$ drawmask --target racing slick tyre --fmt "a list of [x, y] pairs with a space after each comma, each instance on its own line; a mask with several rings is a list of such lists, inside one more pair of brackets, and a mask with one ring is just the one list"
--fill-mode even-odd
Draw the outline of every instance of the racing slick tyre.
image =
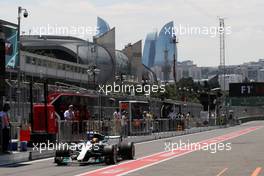
[[117, 147], [114, 145], [108, 145], [110, 146], [106, 146], [104, 147], [105, 159], [105, 163], [108, 165], [116, 164], [117, 162]]
[[56, 150], [55, 155], [54, 162], [58, 164], [56, 165], [63, 165], [64, 163], [63, 162], [63, 158], [66, 157], [70, 157], [70, 153], [69, 150]]
[[135, 153], [135, 147], [133, 142], [125, 143], [127, 142], [122, 142], [120, 145], [120, 154], [122, 158], [123, 159], [127, 159], [131, 160], [134, 159]]

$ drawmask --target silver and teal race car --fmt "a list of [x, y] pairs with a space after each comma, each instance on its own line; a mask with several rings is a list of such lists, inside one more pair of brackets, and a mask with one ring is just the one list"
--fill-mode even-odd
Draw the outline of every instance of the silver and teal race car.
[[93, 162], [104, 162], [109, 165], [111, 164], [115, 164], [119, 161], [124, 160], [130, 160], [134, 159], [135, 153], [135, 147], [133, 142], [126, 142], [121, 140], [123, 139], [119, 136], [105, 136], [99, 133], [95, 132], [87, 132], [88, 137], [87, 141], [83, 141], [76, 143], [69, 143], [59, 144], [56, 150], [55, 155], [54, 162], [58, 165], [66, 165], [72, 163], [86, 164]]

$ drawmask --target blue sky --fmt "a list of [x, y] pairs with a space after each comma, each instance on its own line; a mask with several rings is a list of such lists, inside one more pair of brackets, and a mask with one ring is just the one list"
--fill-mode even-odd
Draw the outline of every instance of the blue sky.
[[[264, 25], [263, 21], [264, 11], [264, 2], [259, 0], [157, 0], [76, 0], [72, 1], [68, 0], [25, 0], [21, 1], [17, 0], [1, 0], [0, 5], [1, 9], [0, 14], [0, 18], [9, 21], [16, 22], [17, 17], [17, 7], [20, 5], [28, 9], [30, 16], [22, 21], [22, 31], [28, 32], [31, 29], [41, 26], [53, 25], [62, 26], [85, 26], [96, 27], [96, 17], [99, 16], [108, 21], [111, 27], [116, 27], [116, 45], [119, 50], [127, 43], [133, 43], [142, 39], [143, 41], [148, 32], [159, 30], [167, 22], [173, 20], [176, 26], [183, 25], [183, 26], [200, 27], [218, 26], [218, 16], [226, 17], [226, 25], [232, 27], [232, 33], [226, 37], [227, 47], [226, 64], [238, 64], [249, 61], [264, 58], [263, 46], [264, 36]], [[179, 35], [178, 54], [179, 60], [191, 59], [200, 66], [215, 66], [219, 64], [219, 38], [206, 35]], [[84, 36], [83, 38], [91, 38], [91, 36]]]

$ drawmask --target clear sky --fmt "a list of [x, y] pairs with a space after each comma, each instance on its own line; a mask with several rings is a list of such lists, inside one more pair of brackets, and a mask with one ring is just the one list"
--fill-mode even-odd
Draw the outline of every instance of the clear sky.
[[[116, 45], [117, 49], [121, 49], [126, 43], [133, 43], [139, 40], [144, 40], [147, 33], [158, 30], [167, 22], [173, 20], [176, 27], [184, 26], [203, 28], [217, 27], [219, 25], [218, 16], [225, 17], [225, 25], [231, 27], [231, 34], [227, 35], [226, 40], [226, 64], [239, 64], [250, 61], [255, 61], [264, 57], [264, 50], [263, 46], [264, 38], [264, 24], [263, 20], [264, 14], [264, 1], [260, 0], [161, 0], [22, 0], [0, 0], [0, 19], [7, 20], [16, 23], [17, 17], [17, 8], [19, 5], [25, 8], [29, 11], [29, 17], [22, 20], [22, 30], [28, 34], [29, 30], [36, 32], [38, 28], [42, 26], [47, 27], [48, 23], [51, 26], [76, 26], [96, 27], [96, 17], [99, 16], [106, 20], [112, 27], [116, 27]], [[178, 47], [178, 57], [180, 61], [188, 59], [192, 60], [200, 66], [215, 66], [219, 64], [219, 36], [214, 37], [204, 34], [178, 35], [179, 42]], [[88, 35], [81, 37], [86, 39], [92, 37]]]

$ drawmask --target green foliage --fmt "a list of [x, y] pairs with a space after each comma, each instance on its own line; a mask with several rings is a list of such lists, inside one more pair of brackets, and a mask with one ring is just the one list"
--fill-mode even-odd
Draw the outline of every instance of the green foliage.
[[190, 77], [188, 78], [184, 78], [178, 81], [176, 85], [174, 84], [170, 84], [166, 85], [166, 91], [163, 93], [160, 92], [151, 94], [152, 98], [153, 97], [164, 99], [172, 99], [180, 101], [197, 102], [199, 102], [200, 94], [201, 93], [210, 91], [210, 89], [215, 88], [219, 86], [218, 82], [215, 80], [207, 82], [207, 81], [202, 84], [199, 82], [194, 82], [192, 78]]

